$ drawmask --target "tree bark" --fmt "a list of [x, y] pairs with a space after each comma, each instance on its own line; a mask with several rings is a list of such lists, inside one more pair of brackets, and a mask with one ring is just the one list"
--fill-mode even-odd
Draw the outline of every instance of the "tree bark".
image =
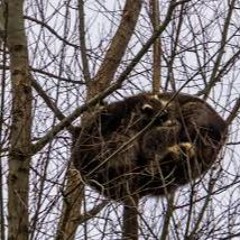
[[[152, 82], [152, 89], [153, 93], [158, 93], [160, 92], [161, 82], [161, 36], [159, 36], [156, 40], [153, 45], [153, 65], [152, 69], [153, 73]], [[150, 0], [150, 16], [153, 28], [153, 31], [156, 31], [160, 24], [159, 7], [159, 1], [155, 0]]]
[[110, 85], [124, 55], [125, 51], [134, 32], [135, 27], [137, 23], [138, 17], [139, 17], [142, 4], [142, 0], [127, 0], [123, 10], [122, 18], [119, 26], [113, 38], [110, 46], [106, 54], [98, 72], [94, 79], [93, 83], [90, 87], [88, 93], [88, 99], [90, 99], [97, 94], [102, 91], [106, 89], [106, 87]]
[[139, 228], [138, 223], [138, 208], [139, 198], [137, 194], [136, 194], [131, 197], [130, 195], [123, 203], [124, 204], [123, 213], [123, 227], [122, 240], [138, 240], [138, 232]]
[[65, 194], [63, 201], [63, 208], [61, 216], [58, 227], [57, 235], [55, 239], [56, 240], [62, 240], [66, 239], [70, 240], [74, 240], [76, 231], [78, 226], [79, 226], [78, 221], [75, 220], [80, 217], [80, 210], [82, 203], [83, 189], [83, 185], [80, 181], [80, 179], [79, 174], [77, 170], [71, 166], [67, 172], [67, 176]]
[[28, 239], [29, 232], [28, 211], [29, 172], [30, 159], [31, 133], [32, 118], [31, 114], [32, 100], [32, 94], [28, 60], [27, 43], [24, 30], [23, 9], [24, 0], [8, 0], [7, 25], [8, 43], [10, 58], [10, 70], [11, 76], [12, 96], [11, 119], [12, 122], [11, 127], [9, 161], [8, 190], [8, 240], [24, 240]]

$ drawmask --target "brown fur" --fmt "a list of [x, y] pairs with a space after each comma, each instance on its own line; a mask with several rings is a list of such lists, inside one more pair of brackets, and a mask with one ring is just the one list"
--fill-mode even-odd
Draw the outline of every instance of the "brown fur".
[[177, 187], [185, 184], [196, 178], [209, 169], [216, 160], [217, 155], [223, 144], [227, 133], [227, 127], [225, 122], [210, 106], [200, 99], [190, 95], [180, 94], [176, 96], [171, 93], [166, 93], [155, 95], [145, 93], [125, 99], [125, 100], [107, 105], [102, 109], [83, 127], [75, 145], [73, 156], [75, 166], [82, 174], [86, 181], [98, 191], [108, 197], [115, 200], [121, 200], [125, 197], [137, 192], [140, 197], [148, 195], [163, 195], [170, 191], [174, 191]]

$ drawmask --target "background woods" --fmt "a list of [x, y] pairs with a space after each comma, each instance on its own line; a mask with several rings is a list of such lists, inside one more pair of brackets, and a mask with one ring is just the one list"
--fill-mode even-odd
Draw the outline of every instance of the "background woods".
[[132, 207], [130, 215], [137, 216], [139, 224], [138, 229], [139, 239], [234, 239], [240, 237], [239, 167], [239, 134], [240, 80], [239, 71], [240, 44], [239, 1], [234, 0], [224, 1], [176, 1], [138, 0], [114, 1], [70, 0], [66, 1], [24, 0], [1, 1], [0, 34], [1, 41], [0, 50], [0, 106], [1, 110], [0, 121], [0, 239], [120, 239], [129, 230], [126, 223], [129, 214], [120, 203], [106, 199], [84, 184], [80, 175], [71, 164], [71, 153], [74, 140], [78, 131], [78, 126], [87, 122], [89, 114], [97, 107], [100, 101], [116, 101], [140, 92], [149, 91], [159, 92], [166, 91], [184, 92], [194, 94], [207, 101], [229, 123], [229, 136], [225, 147], [219, 156], [216, 166], [199, 180], [180, 189], [175, 195], [164, 198], [146, 197], [140, 200], [138, 209]]

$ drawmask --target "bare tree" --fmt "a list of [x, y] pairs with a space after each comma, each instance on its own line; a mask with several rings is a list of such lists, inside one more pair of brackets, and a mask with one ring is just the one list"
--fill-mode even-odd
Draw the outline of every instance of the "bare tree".
[[[8, 0], [1, 2], [0, 33], [1, 42], [0, 55], [1, 78], [0, 150], [0, 209], [1, 239], [135, 239], [232, 239], [240, 236], [239, 219], [238, 213], [240, 206], [238, 198], [240, 177], [238, 156], [239, 138], [240, 79], [239, 74], [240, 45], [239, 2], [235, 0], [221, 1], [190, 1], [186, 0], [162, 1], [151, 0], [147, 1], [135, 0], [117, 1], [70, 1], [27, 1]], [[221, 153], [215, 167], [199, 179], [182, 188], [173, 195], [162, 198], [146, 197], [139, 200], [137, 196], [126, 200], [125, 205], [105, 198], [89, 187], [84, 181], [80, 173], [72, 166], [71, 152], [79, 132], [79, 126], [83, 127], [102, 101], [115, 101], [143, 91], [169, 91], [190, 93], [206, 100], [228, 121], [230, 134], [224, 149]]]
[[8, 169], [9, 167], [8, 180], [8, 239], [27, 239], [29, 232], [28, 211], [29, 207], [28, 203], [29, 183], [30, 166], [31, 156], [31, 148], [32, 108], [32, 92], [28, 56], [26, 35], [24, 31], [23, 8], [23, 1], [9, 1], [7, 8], [7, 40], [9, 52], [10, 70], [12, 104], [11, 111], [11, 121], [9, 146]]

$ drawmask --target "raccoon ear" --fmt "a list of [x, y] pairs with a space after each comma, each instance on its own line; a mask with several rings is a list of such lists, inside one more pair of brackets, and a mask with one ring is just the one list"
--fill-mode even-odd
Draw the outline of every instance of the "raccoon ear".
[[154, 111], [153, 107], [149, 104], [144, 104], [141, 109], [141, 112], [148, 115], [152, 115], [154, 112]]

